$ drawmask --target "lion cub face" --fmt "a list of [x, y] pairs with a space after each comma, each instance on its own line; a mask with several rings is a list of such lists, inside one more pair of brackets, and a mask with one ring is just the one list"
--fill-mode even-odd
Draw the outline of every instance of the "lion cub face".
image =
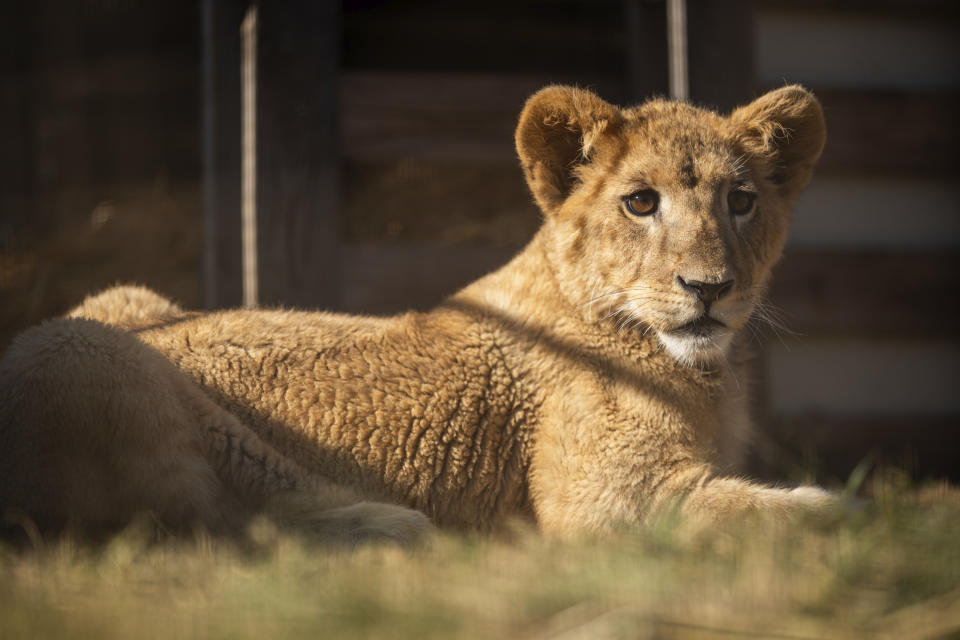
[[707, 364], [724, 357], [736, 331], [744, 326], [754, 311], [785, 241], [791, 202], [807, 182], [825, 141], [822, 112], [814, 97], [800, 87], [787, 87], [770, 93], [725, 117], [681, 103], [657, 100], [623, 111], [582, 90], [551, 86], [532, 97], [523, 111], [517, 133], [517, 146], [531, 190], [546, 215], [545, 231], [551, 263], [569, 300], [595, 322], [613, 320], [619, 330], [653, 332], [673, 358], [688, 364]]

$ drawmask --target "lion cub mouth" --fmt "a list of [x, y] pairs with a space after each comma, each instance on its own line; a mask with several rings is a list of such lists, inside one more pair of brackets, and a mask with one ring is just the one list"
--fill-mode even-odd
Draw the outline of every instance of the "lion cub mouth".
[[719, 329], [726, 328], [725, 324], [707, 314], [703, 314], [694, 320], [670, 330], [669, 333], [673, 334], [702, 337], [707, 337], [711, 336]]

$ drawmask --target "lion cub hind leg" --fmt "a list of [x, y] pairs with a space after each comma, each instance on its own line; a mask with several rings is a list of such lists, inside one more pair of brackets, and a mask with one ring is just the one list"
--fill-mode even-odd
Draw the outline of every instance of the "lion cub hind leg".
[[166, 298], [142, 286], [122, 285], [86, 297], [80, 304], [66, 314], [66, 318], [83, 318], [99, 321], [130, 330], [144, 327], [181, 316], [184, 312], [180, 307]]
[[58, 529], [69, 525], [83, 532], [110, 530], [124, 525], [136, 512], [151, 511], [164, 525], [175, 528], [200, 524], [216, 530], [235, 526], [239, 516], [236, 507], [205, 456], [191, 406], [182, 395], [186, 378], [158, 353], [135, 337], [103, 323], [82, 319], [56, 319], [29, 330], [16, 338], [0, 362], [0, 510], [18, 509], [44, 527]]
[[430, 523], [422, 513], [396, 505], [368, 502], [351, 489], [308, 474], [278, 452], [229, 412], [212, 401], [195, 383], [152, 348], [129, 333], [95, 320], [73, 318], [54, 320], [20, 334], [0, 361], [0, 511], [21, 512], [45, 529], [70, 528], [84, 535], [108, 533], [122, 528], [139, 512], [149, 511], [165, 527], [175, 531], [199, 525], [213, 532], [239, 533], [256, 511], [264, 509], [282, 524], [292, 526], [323, 541], [349, 544], [378, 538], [411, 545], [429, 532]]
[[429, 519], [419, 511], [398, 505], [364, 500], [365, 496], [347, 486], [332, 482], [321, 476], [308, 474], [293, 461], [281, 455], [246, 425], [202, 395], [192, 399], [199, 404], [196, 413], [200, 418], [199, 426], [204, 438], [207, 458], [213, 463], [218, 475], [255, 510], [262, 511], [279, 526], [303, 533], [327, 543], [352, 545], [369, 541], [387, 541], [409, 546], [420, 543], [432, 529]]

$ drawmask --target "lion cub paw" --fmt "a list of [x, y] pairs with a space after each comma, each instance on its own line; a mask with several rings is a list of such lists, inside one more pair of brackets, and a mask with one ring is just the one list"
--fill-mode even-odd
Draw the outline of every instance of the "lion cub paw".
[[831, 518], [845, 515], [857, 511], [859, 507], [858, 502], [835, 492], [831, 492], [815, 486], [799, 486], [789, 491], [788, 495], [793, 506], [806, 513], [814, 515], [819, 518], [824, 517]]
[[790, 497], [798, 503], [803, 506], [815, 509], [829, 507], [836, 504], [837, 500], [837, 496], [821, 488], [814, 486], [800, 486], [793, 489], [789, 492]]
[[405, 547], [415, 546], [425, 541], [433, 529], [428, 517], [420, 511], [393, 504], [373, 502], [361, 502], [347, 506], [318, 510], [304, 510], [279, 514], [278, 522], [317, 537], [325, 542], [352, 545], [379, 541], [395, 543]]

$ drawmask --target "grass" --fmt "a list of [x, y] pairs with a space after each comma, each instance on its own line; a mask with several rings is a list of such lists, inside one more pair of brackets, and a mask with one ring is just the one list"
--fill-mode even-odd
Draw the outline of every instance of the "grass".
[[96, 550], [64, 539], [26, 552], [0, 547], [0, 637], [201, 638], [840, 638], [960, 638], [960, 493], [943, 486], [919, 492], [880, 487], [874, 500], [857, 511], [825, 521], [808, 519], [795, 526], [759, 519], [699, 530], [677, 524], [663, 524], [643, 533], [626, 531], [606, 539], [551, 541], [519, 526], [507, 537], [488, 539], [439, 533], [426, 547], [411, 551], [375, 544], [350, 551], [325, 549], [260, 521], [242, 543], [205, 538], [155, 543], [150, 528], [137, 524]]

